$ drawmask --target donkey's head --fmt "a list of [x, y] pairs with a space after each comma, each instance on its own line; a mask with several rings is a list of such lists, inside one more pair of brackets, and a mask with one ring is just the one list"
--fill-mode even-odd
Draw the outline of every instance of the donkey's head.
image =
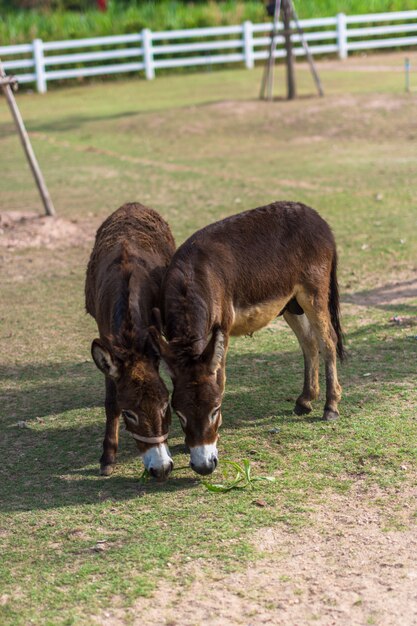
[[168, 369], [173, 382], [172, 406], [179, 418], [185, 435], [185, 441], [190, 450], [190, 465], [194, 471], [203, 475], [212, 473], [218, 464], [217, 444], [218, 430], [222, 422], [221, 405], [225, 384], [225, 337], [220, 328], [215, 327], [208, 339], [185, 344], [183, 340], [175, 339], [167, 343], [158, 331], [154, 335], [159, 344], [162, 358]]
[[115, 392], [115, 404], [122, 414], [127, 430], [135, 440], [139, 452], [146, 468], [157, 479], [165, 479], [173, 469], [173, 464], [166, 442], [171, 421], [171, 412], [169, 404], [169, 394], [166, 386], [159, 374], [158, 368], [160, 356], [149, 336], [139, 350], [123, 347], [114, 339], [95, 339], [92, 344], [92, 356], [98, 368], [112, 381]]

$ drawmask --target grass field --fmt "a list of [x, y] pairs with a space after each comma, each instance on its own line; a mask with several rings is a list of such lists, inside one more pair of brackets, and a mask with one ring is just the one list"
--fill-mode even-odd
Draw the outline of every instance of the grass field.
[[[401, 496], [416, 487], [417, 383], [417, 278], [416, 95], [403, 94], [402, 56], [394, 55], [324, 63], [319, 67], [327, 97], [316, 99], [305, 65], [299, 65], [300, 100], [267, 104], [256, 100], [261, 71], [233, 71], [162, 78], [152, 83], [132, 81], [53, 91], [44, 96], [22, 95], [18, 99], [62, 223], [61, 235], [36, 248], [33, 231], [24, 244], [5, 246], [8, 228], [0, 236], [1, 281], [0, 580], [0, 624], [5, 625], [41, 624], [148, 623], [131, 609], [141, 596], [152, 594], [159, 584], [187, 584], [189, 562], [197, 563], [209, 583], [263, 559], [253, 542], [257, 530], [266, 527], [296, 533], [314, 522], [309, 514], [315, 505], [325, 511], [332, 498], [347, 497], [361, 484], [367, 504], [380, 510], [384, 526], [405, 533], [416, 516], [415, 501], [405, 522], [400, 509]], [[178, 245], [197, 228], [221, 217], [279, 199], [300, 200], [318, 209], [335, 231], [340, 257], [340, 282], [349, 361], [339, 369], [344, 391], [339, 422], [331, 424], [321, 422], [323, 399], [310, 417], [294, 417], [292, 406], [302, 386], [302, 358], [294, 336], [281, 319], [251, 338], [233, 339], [228, 359], [228, 378], [219, 448], [221, 458], [250, 459], [255, 474], [276, 476], [275, 483], [258, 483], [255, 490], [218, 495], [207, 492], [190, 469], [175, 473], [166, 484], [138, 484], [141, 469], [133, 442], [122, 432], [118, 468], [108, 480], [97, 475], [103, 431], [103, 379], [89, 357], [90, 342], [96, 335], [95, 324], [84, 314], [83, 289], [84, 273], [96, 226], [114, 209], [126, 201], [137, 200], [156, 208], [171, 223]], [[40, 211], [39, 202], [4, 102], [0, 103], [1, 166], [0, 207], [2, 211]], [[187, 463], [179, 422], [174, 418], [170, 446], [177, 468]], [[106, 622], [105, 616], [117, 607], [118, 617]], [[389, 321], [393, 315], [407, 318], [397, 325]]]

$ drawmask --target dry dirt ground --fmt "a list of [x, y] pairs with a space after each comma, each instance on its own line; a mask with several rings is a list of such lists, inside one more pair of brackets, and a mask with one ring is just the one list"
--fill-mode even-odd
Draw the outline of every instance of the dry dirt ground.
[[32, 212], [12, 211], [0, 213], [0, 247], [9, 250], [18, 250], [28, 248], [40, 248], [53, 249], [74, 246], [91, 241], [91, 231], [84, 225], [79, 225], [77, 220], [69, 220], [59, 217], [53, 218], [42, 216]]
[[417, 624], [417, 530], [415, 524], [415, 507], [417, 488], [396, 494], [395, 511], [386, 493], [373, 488], [371, 492], [358, 483], [348, 495], [333, 496], [312, 507], [307, 524], [295, 532], [282, 525], [258, 532], [253, 539], [255, 548], [261, 555], [243, 571], [228, 574], [211, 572], [209, 563], [192, 562], [185, 568], [172, 566], [167, 577], [161, 581], [153, 597], [140, 600], [130, 612], [115, 608], [97, 617], [95, 622], [103, 626], [120, 626], [127, 619], [137, 626], [175, 626], [272, 625], [301, 626], [308, 623], [324, 626], [357, 626], [371, 624], [383, 626], [411, 626]]

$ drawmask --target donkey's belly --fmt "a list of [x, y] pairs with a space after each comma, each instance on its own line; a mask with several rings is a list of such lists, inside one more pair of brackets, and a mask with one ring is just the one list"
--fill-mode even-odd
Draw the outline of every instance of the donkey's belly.
[[281, 298], [243, 308], [234, 308], [234, 321], [229, 334], [234, 336], [250, 334], [264, 327], [276, 317], [286, 305], [288, 301], [292, 296], [291, 295], [284, 298]]

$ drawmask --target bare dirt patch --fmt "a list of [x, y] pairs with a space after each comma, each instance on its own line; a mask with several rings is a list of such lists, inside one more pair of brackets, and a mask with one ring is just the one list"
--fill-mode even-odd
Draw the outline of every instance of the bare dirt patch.
[[[357, 626], [367, 624], [411, 626], [417, 624], [417, 533], [415, 522], [416, 488], [409, 488], [396, 495], [397, 503], [394, 511], [387, 495], [375, 488], [371, 493], [357, 484], [349, 495], [328, 497], [325, 504], [314, 506], [308, 525], [295, 532], [282, 525], [260, 531], [254, 538], [255, 546], [265, 557], [253, 562], [242, 572], [216, 576], [206, 562], [195, 562], [173, 568], [170, 580], [162, 579], [153, 597], [139, 600], [129, 614], [129, 619], [136, 625], [196, 626], [253, 625], [264, 624], [300, 626], [309, 623], [325, 626]], [[124, 610], [114, 608], [98, 617], [95, 622], [106, 626], [123, 623], [127, 615]], [[389, 528], [391, 512], [400, 531]]]
[[27, 248], [40, 248], [53, 249], [65, 247], [79, 246], [91, 241], [91, 231], [76, 220], [70, 220], [60, 217], [54, 217], [40, 216], [31, 212], [10, 211], [0, 213], [0, 247], [12, 250], [19, 250]]

